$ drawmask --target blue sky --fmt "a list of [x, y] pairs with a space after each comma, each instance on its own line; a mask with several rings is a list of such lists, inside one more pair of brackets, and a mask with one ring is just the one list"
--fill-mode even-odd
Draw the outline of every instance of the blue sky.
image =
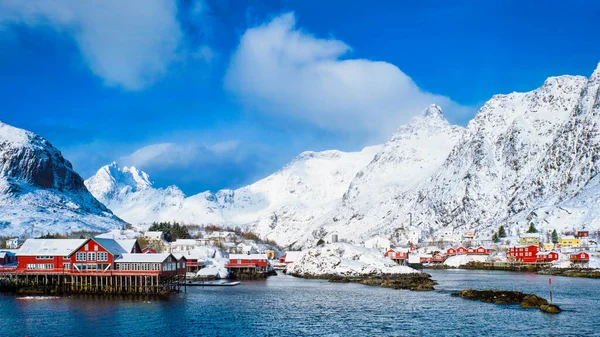
[[596, 1], [547, 2], [527, 1], [392, 1], [388, 2], [358, 1], [121, 1], [87, 2], [37, 0], [27, 1], [0, 0], [0, 65], [1, 121], [39, 133], [58, 147], [86, 179], [101, 166], [116, 161], [122, 165], [134, 165], [149, 173], [157, 186], [179, 185], [188, 195], [209, 189], [236, 188], [272, 173], [302, 151], [332, 149], [353, 150], [386, 140], [394, 129], [433, 102], [440, 104], [451, 122], [464, 125], [493, 94], [533, 90], [549, 76], [568, 74], [589, 76], [600, 60], [597, 19], [600, 7]]

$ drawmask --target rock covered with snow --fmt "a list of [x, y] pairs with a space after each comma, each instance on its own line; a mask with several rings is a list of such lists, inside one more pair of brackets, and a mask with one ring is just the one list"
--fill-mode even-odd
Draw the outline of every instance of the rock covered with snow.
[[384, 256], [382, 252], [378, 250], [353, 245], [344, 243], [334, 243], [322, 247], [318, 247], [303, 251], [299, 254], [294, 263], [289, 266], [287, 272], [293, 275], [316, 277], [329, 277], [333, 276], [350, 277], [374, 277], [386, 275], [407, 274], [419, 273], [418, 271], [406, 266], [401, 266]]
[[121, 227], [126, 224], [91, 195], [85, 186], [82, 178], [74, 170], [70, 162], [63, 157], [60, 151], [45, 139], [33, 133], [0, 122], [0, 209], [0, 233], [5, 236], [31, 234], [31, 227], [35, 225], [33, 234], [37, 235], [56, 232], [63, 233], [77, 230], [102, 231]]

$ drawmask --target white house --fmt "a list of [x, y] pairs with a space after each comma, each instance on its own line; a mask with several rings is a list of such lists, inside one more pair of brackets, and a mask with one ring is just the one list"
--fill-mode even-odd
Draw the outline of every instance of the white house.
[[391, 244], [390, 240], [384, 237], [374, 237], [374, 238], [367, 240], [364, 244], [366, 248], [371, 248], [378, 249], [384, 251], [390, 250]]
[[17, 249], [22, 242], [18, 237], [14, 237], [16, 238], [12, 238], [6, 241], [6, 248], [11, 249]]

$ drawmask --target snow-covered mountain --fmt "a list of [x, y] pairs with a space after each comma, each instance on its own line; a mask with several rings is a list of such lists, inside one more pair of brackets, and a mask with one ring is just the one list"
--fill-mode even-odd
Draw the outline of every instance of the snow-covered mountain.
[[91, 230], [96, 231], [119, 228], [125, 224], [88, 192], [81, 177], [73, 169], [71, 163], [63, 158], [62, 154], [45, 139], [32, 133], [0, 122], [0, 236], [31, 234], [32, 225], [34, 235], [58, 232], [62, 233], [78, 230]]
[[214, 194], [208, 191], [187, 197], [176, 185], [165, 188], [154, 188], [147, 175], [133, 167], [120, 167], [115, 163], [103, 167], [93, 176], [84, 182], [91, 193], [120, 217], [131, 223], [148, 223], [154, 221], [181, 221], [185, 223], [204, 224], [228, 224], [241, 225], [254, 222], [263, 215], [275, 210], [285, 209], [289, 213], [310, 209], [311, 214], [308, 219], [330, 209], [342, 196], [349, 183], [359, 170], [371, 160], [380, 147], [366, 147], [362, 152], [347, 153], [339, 151], [305, 152], [301, 154], [279, 171], [251, 185], [235, 190], [221, 190]]
[[[148, 222], [154, 220], [181, 220], [192, 223], [217, 223], [247, 226], [265, 238], [272, 239], [284, 246], [303, 247], [312, 245], [317, 239], [336, 234], [341, 238], [359, 242], [377, 235], [400, 242], [417, 237], [430, 238], [453, 232], [477, 230], [480, 237], [488, 237], [502, 223], [510, 229], [526, 228], [531, 221], [541, 228], [600, 228], [600, 177], [600, 124], [600, 64], [591, 77], [563, 76], [548, 78], [541, 87], [529, 92], [493, 96], [479, 111], [466, 128], [450, 125], [444, 118], [440, 107], [432, 105], [406, 125], [400, 127], [385, 144], [368, 148], [356, 153], [333, 151], [303, 153], [279, 171], [266, 178], [246, 187], [186, 197], [175, 187], [156, 189], [151, 186], [147, 176], [132, 168], [104, 168], [86, 182], [91, 192], [119, 215], [132, 222]], [[133, 174], [138, 177], [122, 178]]]

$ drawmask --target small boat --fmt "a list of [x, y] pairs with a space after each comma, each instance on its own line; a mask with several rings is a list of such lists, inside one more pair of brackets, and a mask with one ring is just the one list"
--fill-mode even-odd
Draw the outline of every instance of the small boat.
[[186, 286], [236, 286], [242, 283], [238, 281], [234, 281], [236, 282], [215, 283], [211, 282], [212, 283], [200, 282], [194, 282], [186, 283]]

